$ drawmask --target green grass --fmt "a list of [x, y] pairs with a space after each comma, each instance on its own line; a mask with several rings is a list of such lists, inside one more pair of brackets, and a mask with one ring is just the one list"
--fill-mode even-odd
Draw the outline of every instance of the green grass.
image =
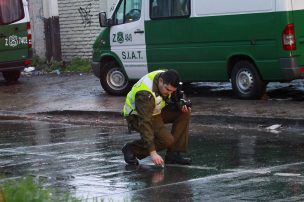
[[33, 65], [36, 69], [37, 70], [44, 72], [52, 72], [58, 70], [61, 72], [90, 72], [91, 70], [91, 61], [88, 59], [81, 58], [77, 57], [73, 58], [71, 61], [66, 63], [62, 61], [57, 61], [52, 58], [52, 59], [48, 61], [46, 60], [41, 59], [39, 56], [35, 55], [34, 55], [32, 59], [32, 67]]
[[[63, 194], [63, 196], [59, 197], [54, 196], [53, 193], [55, 193], [52, 189], [48, 189], [44, 188], [41, 184], [37, 182], [31, 177], [26, 177], [19, 180], [14, 180], [6, 182], [2, 187], [3, 188], [0, 187], [1, 190], [0, 195], [2, 191], [2, 194], [5, 202], [55, 202], [59, 201], [66, 202], [79, 202], [83, 201], [72, 196], [68, 193]], [[0, 201], [1, 199], [1, 195], [0, 197]]]
[[[85, 202], [89, 201], [96, 202], [104, 202], [105, 200], [101, 198], [95, 198], [79, 199], [75, 197], [69, 192], [63, 193], [55, 190], [51, 188], [45, 188], [43, 185], [43, 180], [40, 180], [40, 182], [35, 178], [29, 176], [25, 177], [15, 180], [10, 180], [4, 183], [5, 184], [0, 184], [0, 202]], [[128, 202], [133, 200], [124, 198], [124, 199], [118, 201]], [[115, 200], [110, 199], [106, 200], [110, 202], [115, 202]]]
[[32, 67], [33, 65], [36, 69], [37, 70], [44, 72], [51, 72], [55, 70], [59, 70], [62, 71], [64, 67], [63, 62], [61, 61], [57, 61], [52, 58], [50, 61], [47, 61], [40, 58], [39, 56], [35, 55], [34, 55], [32, 59]]
[[75, 58], [65, 67], [65, 71], [76, 72], [90, 72], [91, 70], [91, 64], [90, 60], [86, 59], [84, 59], [76, 57], [77, 58]]

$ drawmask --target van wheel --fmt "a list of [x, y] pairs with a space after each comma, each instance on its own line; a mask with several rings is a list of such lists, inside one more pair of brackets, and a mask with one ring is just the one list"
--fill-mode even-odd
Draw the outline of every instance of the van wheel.
[[259, 74], [256, 69], [255, 65], [249, 61], [243, 60], [244, 61], [240, 61], [235, 64], [232, 70], [231, 78], [232, 86], [233, 90], [237, 96], [241, 99], [258, 99], [262, 97], [265, 92], [266, 88], [266, 84], [261, 78]]
[[15, 71], [10, 71], [2, 72], [4, 79], [8, 82], [14, 82], [18, 81], [19, 78], [21, 74], [21, 71], [19, 70], [13, 70]]
[[116, 62], [112, 61], [107, 63], [102, 67], [101, 72], [101, 76], [100, 81], [101, 85], [106, 92], [112, 95], [124, 95], [128, 93], [132, 86], [132, 84], [125, 75], [117, 64]]

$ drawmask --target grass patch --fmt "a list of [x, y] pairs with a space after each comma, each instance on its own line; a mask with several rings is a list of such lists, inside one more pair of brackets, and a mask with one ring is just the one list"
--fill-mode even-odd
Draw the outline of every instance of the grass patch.
[[[116, 201], [111, 199], [105, 200], [101, 198], [89, 198], [85, 199], [85, 198], [81, 199], [74, 197], [70, 192], [63, 193], [54, 189], [50, 188], [45, 188], [42, 183], [46, 183], [45, 180], [40, 180], [29, 176], [18, 179], [14, 180], [10, 180], [0, 185], [0, 202], [89, 202], [87, 201], [94, 202], [106, 202], [104, 201], [112, 202]], [[122, 199], [118, 201], [129, 202], [133, 200], [126, 198]]]
[[76, 72], [90, 72], [91, 70], [91, 61], [87, 59], [84, 59], [76, 57], [77, 58], [75, 58], [65, 67], [65, 71]]
[[55, 193], [52, 189], [48, 189], [44, 188], [43, 187], [41, 183], [37, 182], [31, 177], [26, 177], [19, 180], [14, 180], [6, 182], [2, 187], [2, 189], [0, 186], [0, 202], [1, 200], [1, 194], [3, 200], [4, 198], [4, 202], [30, 202], [28, 201], [35, 202], [55, 202], [59, 201], [66, 202], [81, 202], [82, 200], [76, 198], [67, 193], [60, 197], [57, 197], [52, 194]]
[[57, 61], [52, 58], [52, 59], [48, 61], [46, 60], [41, 59], [39, 56], [35, 55], [34, 55], [32, 59], [32, 67], [33, 65], [36, 69], [36, 70], [48, 73], [57, 71], [62, 72], [90, 72], [91, 70], [91, 60], [77, 57], [73, 58], [70, 62], [66, 63], [62, 61]]
[[56, 70], [63, 71], [64, 67], [64, 63], [61, 61], [57, 61], [52, 58], [50, 61], [44, 60], [39, 57], [40, 56], [34, 55], [32, 59], [32, 67], [33, 65], [36, 69], [36, 70], [48, 73]]

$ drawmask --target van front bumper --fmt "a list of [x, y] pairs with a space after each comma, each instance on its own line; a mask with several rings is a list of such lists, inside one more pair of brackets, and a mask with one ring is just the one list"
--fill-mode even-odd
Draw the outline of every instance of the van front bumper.
[[304, 67], [299, 67], [298, 62], [296, 58], [280, 58], [279, 60], [283, 76], [283, 80], [285, 81], [289, 81], [303, 77], [303, 73], [301, 73], [300, 69]]
[[91, 66], [92, 68], [92, 70], [93, 72], [96, 77], [101, 78], [100, 63], [101, 62], [92, 62]]

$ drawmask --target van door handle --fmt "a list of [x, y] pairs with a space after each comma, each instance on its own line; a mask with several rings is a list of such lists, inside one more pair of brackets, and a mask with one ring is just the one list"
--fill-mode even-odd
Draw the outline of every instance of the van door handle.
[[144, 30], [136, 29], [138, 30], [134, 31], [135, 34], [139, 33], [140, 34], [144, 33]]

